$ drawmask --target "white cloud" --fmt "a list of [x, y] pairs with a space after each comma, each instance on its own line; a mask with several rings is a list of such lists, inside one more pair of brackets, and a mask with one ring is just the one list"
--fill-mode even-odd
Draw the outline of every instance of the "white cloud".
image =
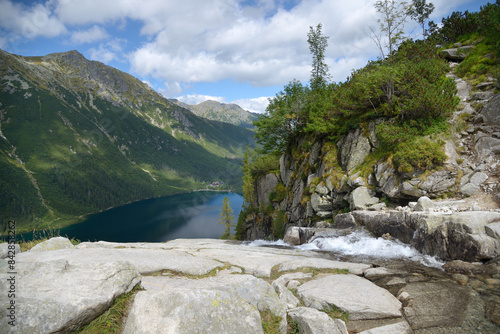
[[260, 113], [260, 114], [264, 113], [269, 103], [269, 97], [258, 97], [260, 98], [242, 99], [237, 100], [230, 102], [236, 104], [243, 108], [252, 112]]
[[91, 43], [99, 41], [109, 37], [108, 33], [100, 26], [95, 25], [88, 29], [76, 31], [72, 33], [71, 40], [73, 43], [78, 44]]
[[101, 43], [98, 47], [89, 49], [90, 57], [92, 60], [96, 60], [105, 63], [109, 63], [112, 61], [124, 61], [122, 53], [123, 53], [123, 46], [128, 42], [125, 40], [116, 38], [104, 43]]
[[[108, 37], [105, 29], [111, 25], [119, 29], [132, 29], [131, 21], [138, 25], [143, 38], [128, 55], [123, 55], [122, 41], [114, 45], [110, 42], [94, 45], [89, 51], [93, 58], [107, 63], [127, 57], [132, 71], [140, 76], [158, 79], [167, 83], [163, 91], [171, 96], [182, 94], [182, 90], [188, 83], [213, 82], [230, 79], [236, 82], [246, 82], [256, 86], [283, 85], [295, 78], [304, 82], [309, 79], [311, 59], [307, 42], [308, 27], [323, 23], [323, 35], [330, 37], [326, 57], [334, 81], [344, 81], [353, 69], [364, 66], [367, 60], [378, 56], [378, 50], [370, 37], [369, 26], [377, 27], [377, 14], [374, 7], [374, 0], [333, 1], [329, 0], [255, 0], [251, 1], [231, 0], [195, 0], [175, 1], [153, 0], [116, 0], [112, 1], [94, 0], [50, 0], [30, 6], [22, 5], [11, 0], [0, 0], [0, 28], [26, 38], [59, 36], [68, 33], [68, 29], [74, 30], [70, 39], [75, 43], [94, 43]], [[474, 0], [433, 0], [435, 7], [431, 20], [439, 22], [442, 15], [449, 15], [452, 10]], [[415, 22], [408, 22], [408, 30], [418, 35]]]
[[0, 27], [25, 38], [46, 37], [54, 37], [67, 32], [65, 27], [52, 12], [50, 7], [40, 4], [36, 4], [30, 7], [25, 6], [8, 0], [0, 0]]

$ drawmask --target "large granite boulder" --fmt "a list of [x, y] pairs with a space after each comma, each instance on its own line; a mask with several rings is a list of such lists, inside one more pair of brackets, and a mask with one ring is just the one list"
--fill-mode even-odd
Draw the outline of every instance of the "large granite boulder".
[[480, 113], [483, 117], [486, 123], [490, 125], [500, 126], [500, 94], [496, 94], [481, 110]]
[[403, 309], [406, 319], [414, 330], [431, 327], [442, 326], [459, 326], [464, 319], [464, 315], [467, 309], [470, 297], [470, 291], [456, 283], [448, 282], [417, 282], [406, 285], [399, 293], [407, 293], [405, 304]]
[[315, 308], [321, 310], [327, 310], [336, 307], [348, 313], [350, 320], [364, 320], [377, 319], [398, 318], [402, 316], [401, 309], [401, 302], [386, 290], [363, 278], [349, 274], [347, 275], [330, 275], [315, 279], [305, 283], [297, 288], [297, 292], [304, 302], [306, 306]]
[[286, 333], [286, 305], [282, 304], [279, 298], [272, 287], [264, 281], [249, 275], [224, 275], [201, 279], [196, 279], [161, 277], [145, 277], [142, 284], [146, 291], [139, 292], [136, 296], [125, 327], [124, 333], [138, 334], [143, 333], [199, 333], [203, 332], [212, 333], [263, 333], [260, 312], [268, 311], [281, 318], [281, 333]]
[[30, 252], [37, 252], [51, 250], [65, 249], [70, 248], [74, 248], [74, 246], [68, 238], [62, 237], [54, 237], [50, 239], [40, 243], [36, 245], [32, 248], [31, 247]]
[[297, 321], [301, 334], [348, 334], [347, 328], [344, 322], [339, 319], [332, 319], [325, 313], [313, 308], [301, 307], [288, 310], [288, 314], [292, 320]]
[[[128, 292], [140, 282], [140, 274], [129, 262], [117, 261], [104, 263], [95, 261], [91, 263], [70, 263], [65, 260], [53, 260], [41, 262], [26, 262], [18, 257], [14, 282], [15, 290], [15, 299], [16, 321], [15, 327], [8, 324], [9, 319], [5, 316], [0, 317], [0, 333], [59, 333], [69, 332], [88, 323], [107, 309], [118, 296]], [[7, 284], [0, 284], [0, 305], [9, 305], [7, 290]]]
[[484, 261], [500, 256], [500, 240], [494, 232], [496, 228], [496, 223], [500, 221], [500, 212], [478, 211], [472, 211], [448, 213], [442, 212], [413, 212], [395, 211], [383, 212], [355, 211], [351, 213], [357, 225], [364, 226], [378, 238], [387, 233], [401, 241], [409, 244], [425, 254], [435, 256], [444, 260]]
[[442, 50], [441, 49], [440, 55], [446, 59], [448, 60], [455, 61], [463, 61], [467, 55], [467, 54], [471, 52], [474, 47], [475, 46], [460, 46], [462, 47], [453, 48]]

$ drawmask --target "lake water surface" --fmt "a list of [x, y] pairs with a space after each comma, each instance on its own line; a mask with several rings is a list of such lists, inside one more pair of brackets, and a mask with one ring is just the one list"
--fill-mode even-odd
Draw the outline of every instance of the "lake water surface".
[[225, 229], [224, 225], [219, 224], [219, 218], [223, 200], [226, 195], [229, 200], [235, 216], [235, 224], [243, 202], [243, 197], [235, 193], [200, 191], [140, 201], [89, 216], [85, 221], [67, 227], [60, 230], [60, 235], [78, 239], [82, 241], [97, 241], [101, 240], [115, 242], [160, 242], [180, 238], [219, 238], [223, 233]]

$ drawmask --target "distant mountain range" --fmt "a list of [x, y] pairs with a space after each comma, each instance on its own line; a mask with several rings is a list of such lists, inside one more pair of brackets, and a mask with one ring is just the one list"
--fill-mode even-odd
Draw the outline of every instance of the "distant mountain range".
[[253, 121], [257, 120], [259, 114], [248, 111], [235, 104], [226, 104], [211, 100], [206, 101], [195, 105], [190, 105], [171, 98], [170, 101], [178, 105], [191, 111], [197, 115], [204, 118], [228, 123], [245, 128], [254, 129]]
[[16, 220], [20, 230], [60, 226], [79, 220], [84, 215], [137, 200], [189, 191], [219, 180], [236, 189], [241, 186], [241, 163], [246, 145], [254, 146], [253, 131], [233, 125], [200, 117], [163, 97], [141, 81], [128, 74], [98, 62], [86, 60], [77, 50], [40, 57], [23, 57], [0, 50], [0, 222], [4, 227], [8, 220]]

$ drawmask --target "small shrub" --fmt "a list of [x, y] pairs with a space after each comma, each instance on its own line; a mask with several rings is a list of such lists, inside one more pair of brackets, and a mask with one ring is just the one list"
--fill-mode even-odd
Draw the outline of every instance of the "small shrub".
[[262, 155], [257, 157], [254, 162], [250, 166], [250, 171], [251, 175], [255, 178], [266, 174], [272, 172], [279, 170], [279, 157], [275, 155], [271, 154]]
[[278, 334], [282, 333], [280, 331], [281, 317], [274, 315], [270, 310], [266, 310], [264, 311], [260, 311], [262, 326], [263, 329], [265, 334]]
[[281, 211], [278, 211], [275, 218], [274, 217], [273, 226], [273, 235], [275, 239], [283, 239], [285, 232], [285, 224], [286, 216], [284, 212], [280, 210]]
[[402, 143], [396, 147], [393, 158], [393, 162], [397, 171], [404, 173], [409, 173], [414, 171], [415, 169], [420, 170], [426, 170], [434, 168], [434, 167], [443, 165], [447, 158], [442, 149], [443, 143], [439, 143], [433, 142], [427, 139], [418, 139], [413, 141]]

